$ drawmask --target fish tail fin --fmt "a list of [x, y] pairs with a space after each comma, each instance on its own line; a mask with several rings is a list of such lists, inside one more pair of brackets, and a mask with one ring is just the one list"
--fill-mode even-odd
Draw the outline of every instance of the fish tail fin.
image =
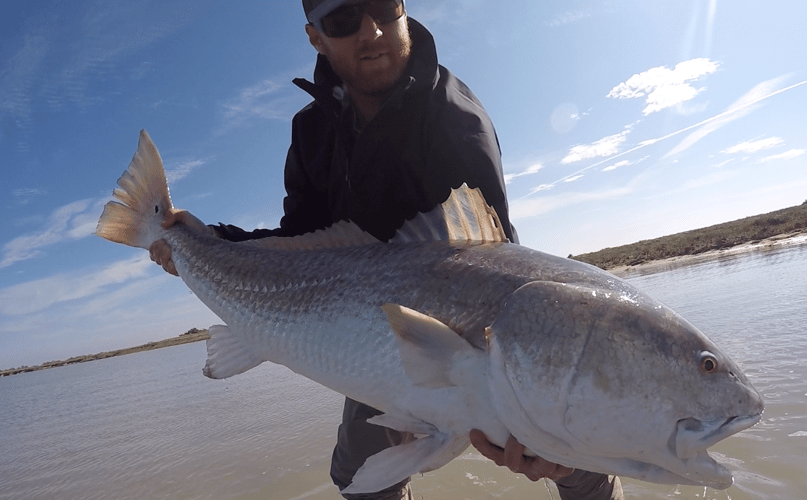
[[118, 188], [114, 189], [113, 194], [118, 201], [111, 201], [106, 204], [99, 220], [95, 234], [110, 241], [147, 249], [157, 238], [162, 220], [173, 209], [162, 161], [158, 151], [145, 130], [141, 130], [137, 151], [127, 169], [118, 180]]

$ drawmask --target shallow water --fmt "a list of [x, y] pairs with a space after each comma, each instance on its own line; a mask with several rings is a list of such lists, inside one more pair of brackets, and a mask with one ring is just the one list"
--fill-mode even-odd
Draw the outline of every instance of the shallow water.
[[[206, 354], [203, 342], [0, 379], [0, 499], [41, 498], [174, 498], [319, 500], [339, 498], [328, 477], [328, 465], [343, 398], [279, 366], [267, 364], [225, 381], [212, 381], [200, 375]], [[681, 313], [736, 360], [765, 399], [766, 409], [761, 423], [713, 447], [715, 457], [723, 455], [735, 474], [735, 485], [726, 490], [656, 485], [624, 479], [627, 499], [802, 499], [807, 488], [807, 345], [807, 245], [787, 248], [723, 258], [644, 275], [636, 271], [626, 279]], [[559, 498], [554, 486], [541, 482], [536, 484], [502, 470], [470, 450], [437, 472], [414, 478], [415, 496], [430, 499], [530, 499]]]

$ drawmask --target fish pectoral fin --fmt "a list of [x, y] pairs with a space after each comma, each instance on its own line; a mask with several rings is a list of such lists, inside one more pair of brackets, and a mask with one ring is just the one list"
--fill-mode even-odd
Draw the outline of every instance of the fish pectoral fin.
[[210, 337], [207, 341], [207, 350], [208, 356], [206, 364], [203, 370], [204, 375], [212, 379], [223, 379], [246, 371], [258, 365], [264, 361], [247, 350], [236, 336], [231, 331], [226, 325], [214, 325], [209, 328]]
[[356, 494], [377, 492], [395, 484], [415, 474], [428, 472], [441, 467], [462, 453], [470, 443], [468, 435], [452, 435], [438, 432], [411, 442], [386, 449], [369, 457], [354, 476], [351, 484], [339, 493], [344, 494]]
[[462, 337], [448, 326], [436, 319], [400, 305], [387, 303], [382, 307], [395, 334], [405, 371], [415, 385], [426, 388], [433, 389], [458, 385], [458, 381], [453, 380], [451, 374], [453, 366], [452, 358], [457, 355], [476, 355], [476, 349]]

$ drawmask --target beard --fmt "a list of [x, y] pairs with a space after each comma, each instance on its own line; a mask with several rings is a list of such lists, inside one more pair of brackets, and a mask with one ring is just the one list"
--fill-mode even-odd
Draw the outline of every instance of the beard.
[[343, 80], [349, 92], [362, 94], [368, 97], [383, 97], [392, 91], [400, 80], [406, 70], [411, 54], [412, 44], [407, 22], [398, 22], [394, 30], [375, 40], [366, 42], [357, 47], [348, 57], [339, 57], [343, 54], [332, 53], [327, 55], [332, 68], [337, 75]]

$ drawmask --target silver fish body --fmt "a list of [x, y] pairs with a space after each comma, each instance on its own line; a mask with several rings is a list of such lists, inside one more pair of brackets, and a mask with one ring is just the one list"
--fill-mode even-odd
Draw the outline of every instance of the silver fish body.
[[169, 242], [175, 266], [188, 287], [228, 325], [212, 327], [205, 375], [218, 379], [234, 375], [265, 361], [278, 363], [347, 396], [385, 412], [372, 422], [423, 436], [412, 443], [391, 448], [369, 458], [345, 493], [374, 492], [413, 474], [439, 468], [467, 448], [469, 430], [480, 429], [495, 443], [503, 445], [510, 433], [537, 455], [567, 466], [659, 482], [727, 487], [733, 482], [730, 472], [707, 455], [707, 447], [759, 421], [763, 402], [736, 364], [703, 334], [671, 310], [613, 275], [588, 265], [507, 243], [478, 191], [461, 188], [441, 208], [408, 224], [390, 244], [378, 243], [349, 224], [297, 238], [231, 243], [177, 224], [165, 230], [159, 224], [170, 207], [158, 153], [144, 132], [137, 152], [116, 193], [121, 201], [102, 216], [97, 233], [110, 240], [147, 248], [155, 239]]

